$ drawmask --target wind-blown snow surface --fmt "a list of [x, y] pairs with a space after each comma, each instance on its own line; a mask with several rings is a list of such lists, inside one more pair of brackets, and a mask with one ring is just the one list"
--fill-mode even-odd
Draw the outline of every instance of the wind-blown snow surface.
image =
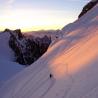
[[0, 34], [0, 85], [4, 82], [10, 78], [22, 69], [23, 69], [23, 66], [20, 65], [14, 62], [13, 61], [13, 56], [14, 58], [12, 50], [9, 48], [9, 40], [10, 34], [7, 32], [3, 32], [1, 33]]
[[[62, 38], [58, 42], [51, 46], [45, 54], [36, 62], [29, 67], [25, 69], [19, 73], [10, 80], [5, 83], [0, 89], [0, 98], [98, 98], [98, 75], [97, 77], [98, 71], [98, 6], [97, 4], [94, 8], [78, 20], [72, 24], [68, 26], [69, 30], [63, 28], [64, 30], [64, 34]], [[51, 79], [50, 77], [50, 72], [52, 75]]]

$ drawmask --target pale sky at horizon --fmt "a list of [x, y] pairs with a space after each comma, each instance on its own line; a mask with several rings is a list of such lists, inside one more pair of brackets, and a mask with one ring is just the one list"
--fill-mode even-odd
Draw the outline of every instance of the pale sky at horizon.
[[45, 29], [59, 29], [63, 27], [65, 25], [71, 22], [72, 22], [77, 19], [78, 15], [81, 11], [83, 7], [89, 0], [0, 0], [0, 30], [2, 30], [6, 28], [12, 29], [16, 29], [19, 28], [23, 30], [24, 31], [36, 30]]

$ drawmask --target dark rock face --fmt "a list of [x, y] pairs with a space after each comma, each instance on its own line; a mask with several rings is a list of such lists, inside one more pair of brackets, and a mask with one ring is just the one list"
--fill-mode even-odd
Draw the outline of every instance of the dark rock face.
[[85, 14], [91, 9], [98, 3], [98, 0], [93, 0], [86, 5], [84, 7], [82, 10], [82, 11], [78, 17], [79, 18], [83, 16]]
[[29, 65], [31, 64], [44, 54], [47, 50], [51, 42], [51, 38], [47, 37], [49, 36], [45, 36], [42, 38], [37, 38], [39, 37], [35, 38], [33, 37], [31, 38], [27, 37], [22, 34], [20, 30], [16, 30], [14, 31], [10, 31], [10, 33], [11, 37], [10, 35], [9, 45], [14, 52], [15, 56], [15, 61], [21, 64], [25, 65]]

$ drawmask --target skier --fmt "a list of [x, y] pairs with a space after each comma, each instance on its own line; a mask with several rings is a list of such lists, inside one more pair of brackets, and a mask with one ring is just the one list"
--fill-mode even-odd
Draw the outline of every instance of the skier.
[[50, 78], [54, 77], [52, 76], [54, 75], [50, 74]]

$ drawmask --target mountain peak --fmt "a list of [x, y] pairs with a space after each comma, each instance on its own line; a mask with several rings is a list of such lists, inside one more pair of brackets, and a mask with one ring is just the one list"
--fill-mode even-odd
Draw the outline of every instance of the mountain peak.
[[98, 2], [98, 0], [93, 0], [91, 1], [84, 6], [81, 13], [80, 13], [78, 17], [80, 18], [81, 17], [94, 7]]

